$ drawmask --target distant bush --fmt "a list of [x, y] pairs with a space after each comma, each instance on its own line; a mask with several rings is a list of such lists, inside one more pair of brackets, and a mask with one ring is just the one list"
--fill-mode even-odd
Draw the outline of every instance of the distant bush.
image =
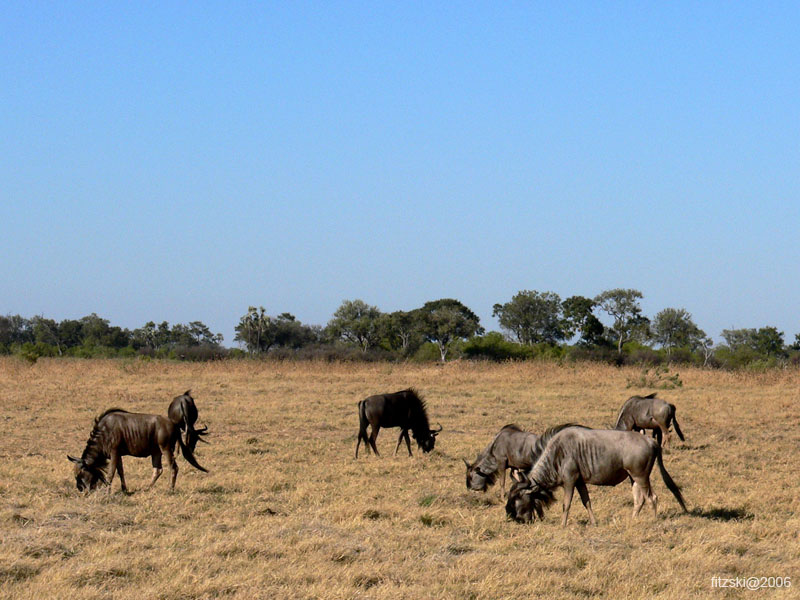
[[[441, 362], [441, 358], [439, 349], [434, 343], [427, 342], [422, 344], [412, 357], [411, 360], [415, 362]], [[452, 351], [448, 354], [448, 358], [453, 359], [457, 358], [458, 354], [453, 352]]]
[[618, 354], [616, 348], [605, 345], [601, 346], [591, 345], [577, 345], [564, 347], [564, 359], [570, 361], [581, 362], [585, 361], [615, 364], [617, 360]]
[[531, 352], [531, 357], [542, 360], [562, 361], [566, 355], [566, 346], [544, 343], [539, 343], [529, 347]]
[[483, 336], [472, 338], [464, 344], [462, 350], [464, 357], [471, 359], [483, 359], [496, 361], [513, 360], [524, 360], [533, 357], [533, 350], [529, 347], [506, 340], [503, 335], [497, 332], [491, 332]]
[[638, 377], [627, 379], [627, 388], [673, 389], [684, 386], [680, 378], [678, 373], [670, 373], [670, 369], [665, 366], [658, 366], [653, 368], [649, 367], [644, 368]]
[[198, 346], [178, 347], [173, 350], [174, 355], [180, 360], [197, 361], [202, 361], [221, 360], [227, 357], [229, 351], [221, 346], [209, 345], [196, 345]]

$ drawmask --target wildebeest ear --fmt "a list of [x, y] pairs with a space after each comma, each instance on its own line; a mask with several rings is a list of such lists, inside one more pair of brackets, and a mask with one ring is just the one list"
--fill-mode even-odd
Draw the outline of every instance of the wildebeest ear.
[[191, 392], [191, 389], [188, 389], [190, 390], [185, 391], [183, 395], [188, 396], [190, 396]]
[[70, 461], [81, 465], [82, 461], [83, 460], [75, 458], [69, 455], [67, 455], [67, 457]]

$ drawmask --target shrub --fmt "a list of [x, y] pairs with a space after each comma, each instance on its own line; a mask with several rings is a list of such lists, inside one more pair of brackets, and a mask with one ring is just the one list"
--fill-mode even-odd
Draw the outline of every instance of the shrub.
[[532, 357], [533, 355], [531, 348], [506, 340], [503, 335], [497, 332], [490, 332], [484, 336], [472, 338], [463, 345], [462, 352], [465, 357], [471, 359], [482, 359], [498, 361], [509, 360], [524, 360]]
[[627, 383], [627, 388], [673, 389], [682, 387], [683, 383], [680, 378], [678, 373], [670, 374], [670, 369], [665, 366], [657, 366], [653, 368], [649, 367], [644, 368], [637, 378], [628, 378]]

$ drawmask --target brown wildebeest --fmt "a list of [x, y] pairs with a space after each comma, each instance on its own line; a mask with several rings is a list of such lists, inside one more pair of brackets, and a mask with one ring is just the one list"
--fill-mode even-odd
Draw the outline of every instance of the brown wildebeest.
[[510, 424], [503, 427], [486, 448], [478, 454], [475, 462], [471, 464], [466, 459], [462, 459], [466, 466], [466, 483], [467, 489], [484, 492], [495, 483], [498, 475], [502, 476], [501, 496], [505, 496], [505, 475], [506, 469], [529, 469], [544, 446], [537, 448], [538, 435], [524, 431], [514, 424]]
[[207, 425], [201, 429], [195, 429], [194, 426], [198, 417], [198, 412], [194, 400], [191, 395], [191, 390], [187, 390], [183, 395], [174, 398], [168, 408], [168, 417], [172, 423], [176, 425], [181, 430], [184, 444], [193, 452], [196, 446], [197, 441], [208, 442], [200, 436], [207, 435]]
[[[197, 463], [192, 452], [181, 439], [180, 430], [168, 419], [158, 415], [132, 413], [113, 407], [95, 418], [94, 426], [81, 458], [66, 457], [75, 464], [76, 487], [80, 491], [94, 489], [99, 482], [108, 484], [110, 493], [115, 472], [118, 470], [123, 493], [127, 491], [121, 456], [152, 457], [153, 476], [148, 489], [152, 487], [162, 472], [162, 454], [166, 455], [171, 471], [170, 490], [174, 489], [178, 468], [174, 452], [176, 442], [180, 445], [183, 455], [192, 466], [204, 472], [208, 472]], [[107, 480], [105, 471], [110, 464], [110, 471]]]
[[671, 423], [682, 442], [685, 439], [675, 416], [676, 406], [656, 397], [656, 393], [652, 393], [647, 396], [633, 396], [624, 403], [621, 409], [614, 429], [623, 431], [630, 430], [638, 431], [646, 429], [651, 429], [660, 446], [668, 447], [670, 438], [669, 430]]
[[[401, 431], [394, 453], [396, 455], [402, 440], [405, 439], [410, 457], [412, 453], [408, 430], [412, 430], [412, 435], [424, 453], [430, 452], [434, 447], [437, 435], [442, 429], [441, 424], [438, 430], [430, 430], [425, 401], [412, 388], [394, 393], [371, 396], [359, 402], [358, 406], [360, 426], [355, 454], [356, 459], [362, 439], [368, 452], [370, 447], [379, 456], [375, 441], [381, 427], [400, 427]], [[367, 436], [367, 425], [371, 425], [371, 434]]]
[[606, 430], [595, 430], [579, 426], [570, 426], [551, 437], [540, 457], [528, 472], [516, 472], [517, 481], [511, 488], [506, 506], [508, 516], [520, 522], [533, 521], [537, 515], [541, 520], [545, 508], [554, 501], [553, 491], [562, 485], [565, 489], [564, 496], [562, 526], [566, 525], [573, 492], [577, 488], [592, 524], [597, 525], [592, 509], [586, 484], [615, 486], [629, 477], [633, 480], [632, 490], [634, 502], [633, 517], [637, 516], [646, 499], [657, 513], [657, 498], [651, 487], [649, 478], [653, 465], [657, 461], [663, 481], [675, 497], [683, 510], [687, 511], [681, 492], [664, 467], [660, 446], [652, 439], [630, 431]]

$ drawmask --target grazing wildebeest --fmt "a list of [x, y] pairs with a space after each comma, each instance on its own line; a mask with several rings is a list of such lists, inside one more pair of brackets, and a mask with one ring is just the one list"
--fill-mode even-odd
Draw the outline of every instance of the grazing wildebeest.
[[[80, 491], [94, 489], [99, 482], [108, 484], [110, 493], [115, 472], [118, 471], [123, 492], [127, 491], [121, 456], [152, 457], [153, 476], [148, 489], [152, 487], [162, 472], [162, 454], [166, 455], [171, 471], [170, 489], [174, 489], [178, 468], [174, 452], [176, 442], [180, 445], [183, 455], [192, 466], [204, 472], [208, 472], [197, 463], [192, 452], [181, 439], [180, 430], [168, 419], [159, 415], [132, 413], [116, 408], [106, 411], [96, 418], [88, 441], [80, 459], [67, 455], [68, 459], [75, 464], [76, 487]], [[110, 464], [110, 470], [107, 480], [105, 471]]]
[[195, 429], [194, 426], [198, 417], [198, 412], [194, 400], [191, 395], [191, 390], [187, 390], [183, 395], [174, 398], [168, 408], [168, 416], [170, 420], [174, 424], [181, 430], [184, 444], [194, 451], [198, 440], [207, 443], [201, 436], [207, 435], [207, 425], [201, 429]]
[[[425, 402], [413, 388], [394, 393], [371, 396], [359, 402], [358, 407], [360, 425], [355, 455], [357, 459], [360, 445], [363, 439], [368, 452], [370, 447], [379, 456], [375, 441], [381, 427], [400, 427], [401, 431], [394, 453], [396, 455], [402, 440], [405, 439], [410, 457], [412, 453], [408, 430], [412, 430], [412, 435], [424, 453], [430, 452], [434, 447], [437, 435], [442, 429], [441, 424], [438, 430], [430, 430]], [[371, 425], [371, 434], [367, 436], [367, 425]]]
[[646, 429], [653, 429], [653, 435], [661, 446], [668, 447], [670, 437], [669, 428], [672, 423], [681, 441], [685, 439], [675, 416], [676, 409], [674, 405], [656, 397], [656, 392], [643, 397], [639, 396], [630, 397], [623, 405], [614, 428], [618, 430], [631, 430], [638, 431]]
[[516, 473], [517, 480], [510, 490], [506, 508], [509, 517], [522, 522], [534, 520], [536, 514], [541, 520], [545, 508], [554, 501], [553, 491], [562, 485], [565, 489], [563, 508], [562, 527], [566, 525], [573, 492], [577, 488], [592, 524], [597, 525], [592, 509], [586, 484], [615, 486], [629, 477], [634, 481], [632, 488], [634, 503], [633, 516], [637, 516], [646, 499], [652, 505], [655, 515], [657, 508], [657, 498], [651, 487], [649, 478], [653, 465], [657, 461], [663, 481], [685, 511], [687, 511], [681, 492], [664, 467], [660, 446], [652, 439], [633, 432], [613, 430], [595, 430], [578, 426], [571, 426], [564, 429], [552, 437], [539, 458], [529, 471]]
[[462, 459], [466, 466], [466, 483], [467, 489], [478, 491], [485, 491], [496, 482], [498, 475], [502, 475], [501, 495], [505, 495], [505, 473], [507, 468], [528, 470], [538, 456], [536, 452], [538, 436], [532, 433], [524, 431], [514, 424], [510, 424], [503, 427], [488, 446], [478, 455], [474, 463], [470, 464], [466, 458]]

